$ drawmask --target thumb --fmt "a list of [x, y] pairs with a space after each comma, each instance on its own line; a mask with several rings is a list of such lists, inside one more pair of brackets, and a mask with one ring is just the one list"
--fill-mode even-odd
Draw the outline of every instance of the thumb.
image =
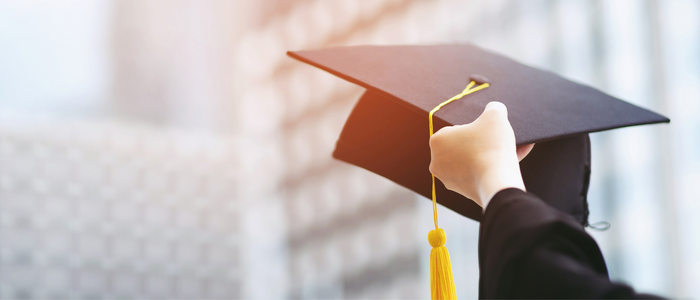
[[477, 122], [487, 120], [492, 120], [503, 119], [507, 120], [508, 116], [508, 112], [506, 107], [502, 102], [493, 101], [488, 103], [482, 113], [474, 122]]
[[502, 103], [497, 101], [492, 101], [487, 104], [484, 110], [484, 113], [489, 112], [498, 113], [503, 115], [501, 116], [507, 117], [508, 113], [507, 111], [507, 107]]

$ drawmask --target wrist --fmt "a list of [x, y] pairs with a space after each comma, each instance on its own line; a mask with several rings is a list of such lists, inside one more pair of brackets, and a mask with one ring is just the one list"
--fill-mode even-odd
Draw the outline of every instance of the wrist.
[[519, 165], [515, 164], [516, 167], [504, 168], [492, 168], [482, 176], [478, 186], [478, 191], [479, 203], [482, 207], [484, 211], [495, 194], [505, 189], [512, 188], [516, 188], [525, 191], [525, 186], [520, 172]]

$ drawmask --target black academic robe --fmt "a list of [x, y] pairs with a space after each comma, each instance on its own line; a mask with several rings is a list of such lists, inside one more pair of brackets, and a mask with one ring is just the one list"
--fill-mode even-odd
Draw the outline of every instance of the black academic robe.
[[479, 242], [479, 262], [480, 268], [479, 299], [506, 298], [575, 298], [579, 299], [612, 298], [636, 299], [641, 298], [659, 298], [656, 296], [636, 293], [630, 286], [610, 281], [604, 259], [596, 242], [573, 217], [550, 206], [534, 195], [517, 189], [506, 189], [496, 194], [487, 207], [481, 223]]

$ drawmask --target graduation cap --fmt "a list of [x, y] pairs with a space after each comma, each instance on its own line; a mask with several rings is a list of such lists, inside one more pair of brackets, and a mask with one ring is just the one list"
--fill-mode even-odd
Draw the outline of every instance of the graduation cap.
[[[444, 106], [434, 114], [432, 122], [436, 132], [440, 127], [471, 123], [482, 113], [487, 103], [498, 100], [508, 107], [508, 118], [513, 128], [518, 145], [537, 143], [532, 151], [521, 163], [521, 170], [526, 188], [549, 204], [573, 216], [584, 226], [588, 224], [588, 210], [586, 198], [590, 174], [590, 145], [588, 133], [635, 125], [669, 122], [668, 118], [618, 99], [590, 87], [567, 80], [551, 72], [530, 67], [472, 45], [438, 45], [434, 46], [362, 46], [329, 48], [320, 50], [287, 52], [291, 57], [319, 68], [366, 88], [346, 122], [336, 146], [333, 157], [361, 167], [385, 177], [430, 199], [432, 190], [429, 166], [431, 158], [429, 144], [428, 123], [430, 112], [442, 103], [463, 91], [470, 83], [472, 88], [482, 88]], [[479, 221], [482, 215], [481, 207], [459, 194], [446, 189], [438, 180], [435, 186], [437, 202], [464, 216]]]

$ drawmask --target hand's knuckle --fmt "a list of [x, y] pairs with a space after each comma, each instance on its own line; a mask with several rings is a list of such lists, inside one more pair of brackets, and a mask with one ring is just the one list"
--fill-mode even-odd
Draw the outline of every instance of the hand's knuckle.
[[431, 148], [439, 147], [443, 142], [444, 137], [442, 136], [444, 135], [439, 132], [431, 136], [430, 141], [429, 139], [429, 144]]

